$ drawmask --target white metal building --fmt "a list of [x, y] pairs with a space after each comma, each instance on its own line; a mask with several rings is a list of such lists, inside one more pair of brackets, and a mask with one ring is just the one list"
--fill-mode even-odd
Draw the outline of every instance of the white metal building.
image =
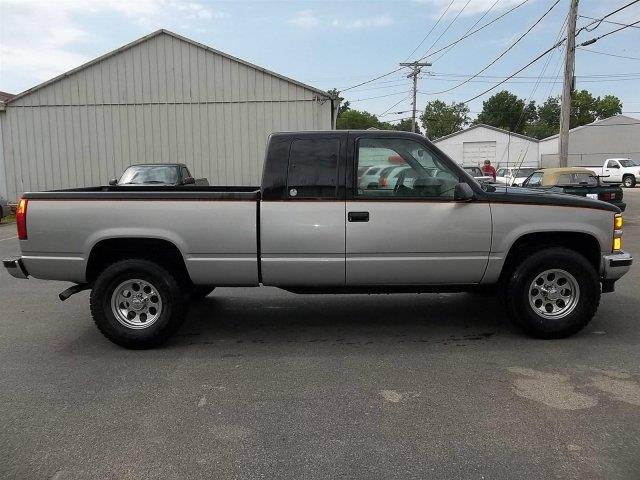
[[23, 191], [64, 188], [104, 184], [132, 163], [169, 162], [185, 162], [196, 177], [208, 177], [212, 184], [239, 185], [259, 184], [267, 136], [274, 131], [331, 129], [332, 123], [332, 101], [327, 93], [164, 30], [160, 30], [13, 97], [0, 106], [0, 194], [12, 201]]
[[459, 164], [465, 166], [480, 166], [488, 159], [496, 168], [510, 166], [538, 167], [538, 143], [537, 139], [484, 124], [477, 124], [468, 128], [443, 137], [433, 142], [443, 151]]
[[[568, 166], [581, 166], [602, 167], [605, 159], [610, 158], [631, 158], [640, 160], [640, 120], [626, 115], [618, 115], [571, 129], [569, 135], [569, 147]], [[541, 167], [557, 167], [559, 162], [558, 147], [558, 134], [539, 141]]]

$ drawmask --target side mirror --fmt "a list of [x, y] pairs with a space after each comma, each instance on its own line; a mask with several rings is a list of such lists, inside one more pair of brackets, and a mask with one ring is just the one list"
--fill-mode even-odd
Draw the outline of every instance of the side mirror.
[[474, 197], [474, 193], [470, 186], [466, 183], [459, 183], [455, 186], [454, 193], [454, 200], [461, 201], [471, 201]]
[[183, 185], [192, 185], [196, 183], [195, 179], [192, 177], [187, 177], [183, 179]]
[[110, 186], [114, 186], [117, 185], [118, 181], [118, 179], [116, 178], [112, 178], [114, 179], [110, 179], [108, 183], [109, 183]]

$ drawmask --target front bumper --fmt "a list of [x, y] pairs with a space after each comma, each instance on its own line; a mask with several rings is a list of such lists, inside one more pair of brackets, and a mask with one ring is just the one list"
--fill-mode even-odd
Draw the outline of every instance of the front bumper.
[[25, 268], [21, 259], [21, 257], [17, 257], [11, 257], [3, 260], [3, 264], [9, 274], [16, 278], [23, 279], [28, 279], [28, 273]]
[[607, 254], [602, 256], [602, 280], [617, 280], [628, 272], [633, 262], [633, 258], [631, 254], [627, 252], [622, 251], [618, 253]]

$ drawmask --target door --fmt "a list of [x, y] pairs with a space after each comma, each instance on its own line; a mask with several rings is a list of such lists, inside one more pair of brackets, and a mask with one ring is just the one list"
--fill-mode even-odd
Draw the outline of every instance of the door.
[[603, 173], [604, 176], [607, 176], [607, 178], [602, 179], [607, 182], [613, 182], [617, 183], [622, 182], [622, 168], [617, 160], [607, 160], [605, 163], [605, 167]]
[[483, 142], [463, 142], [463, 166], [476, 166], [483, 165], [484, 161], [488, 160], [493, 164], [495, 164], [496, 154], [496, 142], [490, 141]]
[[404, 168], [394, 183], [379, 181], [376, 187], [370, 188], [366, 185], [354, 186], [352, 198], [346, 200], [346, 280], [348, 285], [413, 285], [478, 283], [484, 274], [491, 245], [491, 220], [489, 203], [475, 202], [456, 202], [453, 197], [454, 188], [460, 180], [459, 173], [448, 159], [442, 159], [425, 145], [407, 138], [377, 138], [364, 136], [352, 139], [350, 146], [354, 152], [354, 170], [360, 160], [375, 153], [384, 155], [399, 168]]
[[[339, 198], [341, 146], [343, 136], [328, 134], [324, 136], [308, 135], [293, 139], [279, 155], [288, 155], [288, 161], [282, 161], [286, 184], [277, 198], [264, 198], [260, 206], [261, 271], [263, 284], [282, 286], [341, 286], [345, 284], [345, 200]], [[279, 160], [268, 158], [269, 165], [277, 164]]]

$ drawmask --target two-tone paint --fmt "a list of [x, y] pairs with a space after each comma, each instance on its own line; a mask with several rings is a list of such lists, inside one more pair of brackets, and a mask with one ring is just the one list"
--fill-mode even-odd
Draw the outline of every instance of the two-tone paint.
[[[207, 187], [145, 189], [104, 187], [24, 194], [28, 202], [27, 226], [28, 240], [21, 240], [21, 263], [26, 273], [37, 278], [87, 283], [87, 265], [92, 252], [100, 242], [112, 239], [154, 239], [166, 241], [179, 250], [191, 281], [196, 285], [308, 287], [312, 288], [355, 287], [405, 287], [491, 284], [498, 281], [509, 253], [518, 240], [533, 233], [581, 233], [596, 241], [601, 255], [600, 278], [614, 281], [628, 271], [632, 258], [626, 253], [612, 253], [612, 227], [617, 208], [604, 202], [562, 194], [542, 194], [519, 188], [488, 191], [421, 135], [399, 132], [364, 131], [280, 133], [270, 136], [261, 188]], [[355, 170], [358, 140], [370, 137], [407, 138], [420, 143], [450, 167], [473, 190], [473, 199], [388, 198], [375, 200], [358, 198]], [[292, 141], [299, 138], [336, 138], [340, 140], [339, 183], [334, 198], [292, 198], [287, 191], [288, 152]], [[611, 260], [625, 260], [612, 267]]]

